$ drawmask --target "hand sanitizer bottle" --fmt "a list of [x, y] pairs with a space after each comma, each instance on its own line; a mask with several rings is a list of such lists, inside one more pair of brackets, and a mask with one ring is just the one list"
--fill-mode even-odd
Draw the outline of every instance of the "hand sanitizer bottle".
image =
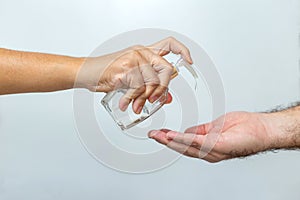
[[[130, 128], [143, 121], [152, 115], [164, 105], [167, 100], [168, 88], [155, 102], [151, 103], [147, 101], [146, 102], [140, 114], [136, 114], [132, 109], [132, 102], [125, 111], [121, 111], [119, 107], [119, 101], [122, 96], [126, 93], [126, 89], [119, 89], [114, 91], [107, 93], [104, 97], [101, 102], [104, 107], [119, 127], [123, 130], [129, 129]], [[185, 67], [191, 74], [195, 80], [195, 91], [197, 88], [197, 80], [199, 76], [197, 74], [193, 67], [182, 58], [180, 58], [176, 63], [172, 63], [175, 69], [172, 78], [176, 77], [179, 71], [179, 67]]]

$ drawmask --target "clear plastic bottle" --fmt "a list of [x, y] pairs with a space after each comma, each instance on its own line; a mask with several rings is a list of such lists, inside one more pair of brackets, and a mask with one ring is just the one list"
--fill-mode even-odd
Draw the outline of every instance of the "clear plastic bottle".
[[[119, 101], [122, 96], [127, 92], [123, 89], [119, 89], [114, 91], [107, 93], [104, 97], [101, 102], [104, 107], [119, 127], [123, 130], [129, 129], [130, 128], [150, 117], [152, 115], [164, 105], [167, 100], [168, 88], [155, 102], [151, 103], [147, 100], [140, 114], [136, 114], [132, 109], [132, 102], [125, 111], [121, 111], [119, 107]], [[195, 80], [195, 91], [197, 88], [197, 82], [198, 76], [196, 72], [191, 65], [186, 62], [182, 57], [174, 64], [172, 63], [175, 68], [174, 73], [172, 76], [173, 79], [179, 72], [179, 67], [185, 67], [191, 74]]]

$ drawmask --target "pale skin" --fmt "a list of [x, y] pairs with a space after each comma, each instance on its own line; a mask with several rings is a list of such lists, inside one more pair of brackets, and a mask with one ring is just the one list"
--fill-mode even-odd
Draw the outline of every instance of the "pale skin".
[[[190, 157], [203, 159], [209, 162], [213, 163], [228, 159], [247, 156], [270, 150], [279, 149], [300, 149], [300, 105], [296, 105], [291, 108], [282, 111], [270, 113], [231, 112], [221, 117], [212, 122], [188, 128], [184, 133], [173, 131], [166, 129], [156, 130], [149, 132], [149, 137], [166, 146], [178, 152]], [[214, 140], [212, 147], [209, 151], [205, 151], [205, 138], [208, 145], [210, 140]], [[212, 137], [209, 135], [215, 135]]]
[[[174, 38], [170, 37], [148, 46], [137, 45], [114, 53], [97, 57], [87, 58], [80, 58], [65, 56], [17, 51], [0, 48], [0, 95], [33, 92], [48, 92], [78, 88], [86, 88], [95, 92], [109, 92], [121, 88], [125, 88], [129, 90], [120, 100], [119, 106], [121, 110], [126, 110], [131, 101], [133, 101], [133, 110], [139, 114], [146, 100], [153, 102], [164, 93], [172, 76], [176, 72], [171, 64], [162, 57], [170, 52], [182, 56], [185, 60], [191, 64], [193, 62], [188, 48]], [[167, 103], [171, 101], [170, 94]]]

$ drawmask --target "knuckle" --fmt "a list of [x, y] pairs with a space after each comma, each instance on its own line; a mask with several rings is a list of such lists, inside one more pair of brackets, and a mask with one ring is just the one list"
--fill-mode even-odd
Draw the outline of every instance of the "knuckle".
[[140, 94], [145, 92], [146, 90], [146, 86], [144, 85], [136, 89], [136, 92]]
[[182, 142], [187, 145], [191, 146], [192, 142], [187, 138], [183, 138]]
[[129, 93], [131, 94], [125, 94], [123, 98], [123, 100], [127, 102], [127, 103], [131, 102], [132, 98], [133, 100], [134, 98], [135, 97], [133, 93]]
[[140, 57], [141, 55], [138, 49], [132, 49], [130, 52], [130, 56], [134, 58]]
[[154, 76], [155, 77], [150, 77], [152, 78], [148, 81], [147, 85], [150, 85], [156, 87], [160, 84], [160, 81], [158, 77]]
[[194, 141], [190, 144], [193, 146], [198, 146], [198, 142], [196, 141]]
[[127, 92], [128, 93], [126, 93], [122, 96], [121, 100], [127, 103], [129, 103], [130, 102], [132, 98], [132, 94], [131, 94]]
[[145, 102], [146, 99], [147, 101], [148, 95], [144, 92], [143, 94], [139, 96], [139, 99], [142, 101], [140, 102]]
[[131, 67], [133, 64], [132, 59], [126, 58], [124, 58], [121, 63], [122, 66], [126, 68]]
[[158, 65], [164, 68], [165, 69], [169, 70], [173, 70], [173, 66], [167, 61], [163, 58], [158, 56], [153, 59], [158, 63]]
[[159, 68], [167, 72], [172, 72], [174, 71], [174, 67], [169, 63], [161, 58], [154, 58], [154, 60], [157, 64], [158, 63], [157, 69], [158, 68]]
[[144, 104], [146, 99], [142, 96], [144, 95], [142, 95], [138, 96], [138, 97], [134, 99], [134, 104], [143, 105]]
[[165, 65], [167, 66], [165, 67], [168, 72], [173, 73], [174, 69], [174, 67], [173, 66], [168, 64], [169, 65]]
[[132, 50], [137, 50], [145, 48], [143, 45], [135, 45], [130, 48]]
[[176, 40], [175, 37], [171, 36], [170, 35], [167, 39], [170, 41], [175, 41]]

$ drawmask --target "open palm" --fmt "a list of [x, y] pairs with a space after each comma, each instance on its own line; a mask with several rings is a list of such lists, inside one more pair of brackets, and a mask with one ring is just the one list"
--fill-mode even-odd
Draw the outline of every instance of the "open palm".
[[232, 112], [217, 119], [212, 122], [188, 128], [184, 133], [173, 131], [166, 129], [157, 130], [149, 132], [149, 137], [154, 139], [158, 142], [165, 145], [174, 150], [187, 156], [203, 159], [210, 162], [215, 162], [236, 157], [241, 157], [257, 153], [271, 148], [271, 137], [267, 131], [264, 119], [265, 114], [259, 113], [237, 112]]

